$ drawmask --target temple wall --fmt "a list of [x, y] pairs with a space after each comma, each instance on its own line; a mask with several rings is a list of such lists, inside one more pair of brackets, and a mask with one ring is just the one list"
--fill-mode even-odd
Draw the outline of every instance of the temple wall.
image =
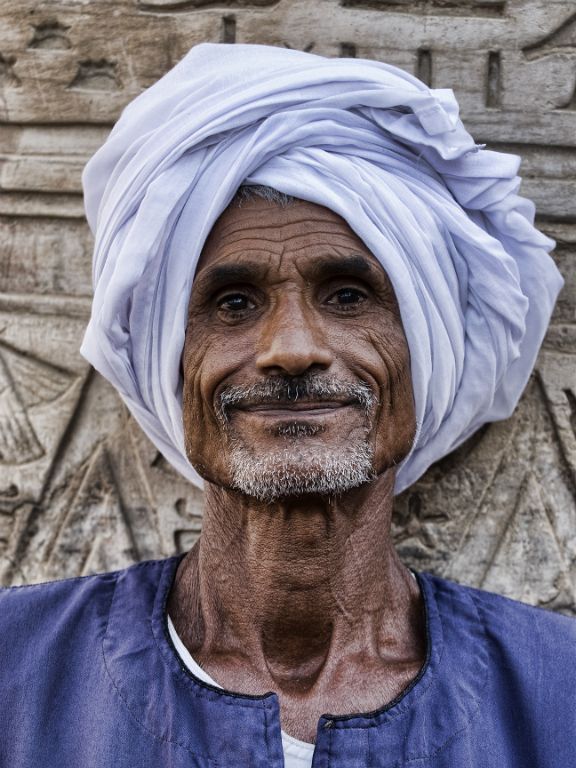
[[201, 494], [182, 481], [140, 432], [111, 388], [79, 357], [78, 348], [90, 308], [91, 237], [83, 217], [80, 174], [87, 157], [101, 144], [124, 105], [179, 60], [191, 45], [204, 41], [265, 43], [302, 49], [326, 55], [370, 57], [398, 65], [437, 87], [455, 89], [464, 121], [478, 142], [523, 155], [523, 192], [536, 201], [539, 226], [559, 242], [554, 257], [567, 280], [534, 375], [513, 418], [487, 427], [398, 498], [395, 535], [404, 559], [413, 566], [554, 609], [576, 613], [576, 199], [576, 14], [572, 0], [225, 0], [0, 0], [0, 581], [5, 584], [25, 583], [118, 568], [142, 559], [162, 557], [191, 547], [201, 528]]

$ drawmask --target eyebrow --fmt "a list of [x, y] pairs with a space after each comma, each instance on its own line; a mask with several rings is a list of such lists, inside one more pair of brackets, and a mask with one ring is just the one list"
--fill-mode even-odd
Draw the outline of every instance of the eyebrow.
[[265, 263], [259, 262], [250, 262], [242, 264], [229, 264], [219, 265], [202, 271], [194, 280], [194, 287], [202, 292], [212, 292], [231, 284], [251, 281], [260, 278], [265, 274], [267, 267]]
[[[261, 279], [265, 276], [268, 266], [265, 261], [252, 261], [240, 264], [226, 264], [214, 266], [203, 271], [194, 279], [194, 290], [204, 294], [213, 293], [221, 288], [238, 283], [247, 283]], [[345, 257], [336, 257], [332, 255], [321, 256], [315, 259], [309, 266], [307, 270], [310, 277], [317, 280], [322, 280], [345, 275], [361, 278], [374, 277], [380, 277], [383, 282], [388, 282], [386, 273], [365, 256], [358, 254], [353, 254]]]
[[335, 276], [344, 275], [360, 277], [367, 277], [375, 272], [373, 263], [367, 258], [359, 254], [356, 254], [344, 257], [324, 256], [317, 259], [310, 265], [309, 271], [313, 277], [323, 279]]

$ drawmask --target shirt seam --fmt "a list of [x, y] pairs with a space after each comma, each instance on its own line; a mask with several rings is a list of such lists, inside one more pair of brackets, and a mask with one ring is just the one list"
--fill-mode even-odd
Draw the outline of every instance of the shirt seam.
[[140, 568], [144, 566], [159, 564], [165, 562], [165, 558], [160, 558], [153, 560], [147, 560], [132, 564], [126, 568], [122, 568], [110, 571], [73, 577], [43, 581], [30, 584], [8, 585], [0, 588], [0, 593], [28, 589], [32, 589], [45, 586], [55, 586], [75, 583], [92, 579], [98, 579], [113, 578], [117, 580], [118, 576], [127, 571]]

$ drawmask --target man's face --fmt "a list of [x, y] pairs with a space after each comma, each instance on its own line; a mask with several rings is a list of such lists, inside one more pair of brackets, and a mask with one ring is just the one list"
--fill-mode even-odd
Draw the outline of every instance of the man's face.
[[308, 493], [336, 494], [368, 481], [404, 458], [416, 431], [408, 349], [393, 288], [380, 265], [342, 218], [323, 207], [302, 201], [283, 207], [257, 198], [238, 207], [229, 207], [217, 221], [203, 249], [192, 290], [183, 358], [184, 389], [183, 394], [184, 425], [188, 458], [203, 477], [216, 485], [234, 488], [265, 500]]

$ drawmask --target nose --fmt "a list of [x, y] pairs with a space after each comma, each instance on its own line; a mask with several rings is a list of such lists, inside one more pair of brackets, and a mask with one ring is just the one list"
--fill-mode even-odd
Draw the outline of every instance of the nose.
[[313, 308], [307, 306], [303, 300], [296, 296], [283, 295], [267, 318], [259, 340], [256, 366], [262, 372], [275, 375], [284, 374], [295, 376], [316, 370], [327, 370], [333, 362], [333, 356], [326, 343], [321, 321], [315, 314]]

